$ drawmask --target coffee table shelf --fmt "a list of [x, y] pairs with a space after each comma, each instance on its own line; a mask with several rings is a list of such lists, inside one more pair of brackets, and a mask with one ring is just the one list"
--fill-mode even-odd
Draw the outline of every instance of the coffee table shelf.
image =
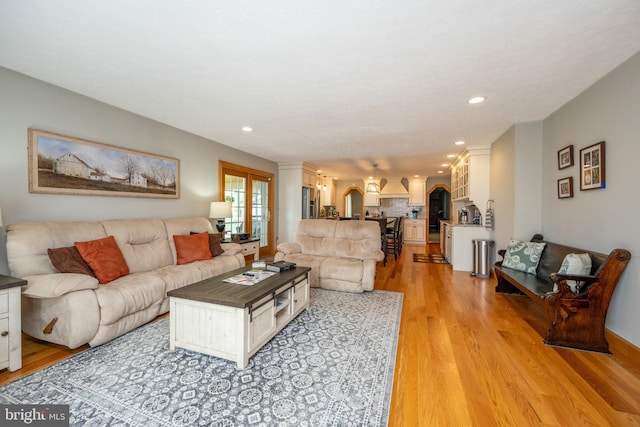
[[296, 316], [309, 306], [309, 285], [308, 276], [309, 268], [299, 267], [293, 270], [279, 273], [251, 286], [223, 282], [227, 278], [248, 271], [249, 266], [184, 287], [168, 292], [170, 299], [170, 350], [179, 347], [235, 361], [240, 369], [246, 368], [249, 358], [263, 346]]

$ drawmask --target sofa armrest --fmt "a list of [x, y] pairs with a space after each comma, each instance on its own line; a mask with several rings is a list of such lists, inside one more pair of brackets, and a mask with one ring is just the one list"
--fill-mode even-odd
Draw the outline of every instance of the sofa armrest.
[[277, 245], [277, 250], [282, 253], [286, 255], [286, 254], [297, 253], [301, 253], [301, 248], [299, 244], [294, 242], [285, 242]]
[[361, 254], [361, 256], [356, 257], [356, 258], [364, 260], [370, 259], [371, 260], [379, 261], [383, 261], [385, 255], [383, 251], [378, 249], [365, 253]]
[[22, 288], [22, 294], [29, 297], [42, 299], [47, 298], [55, 298], [71, 292], [90, 289], [97, 289], [99, 285], [97, 279], [88, 275], [72, 273], [54, 273], [48, 274], [27, 276], [22, 279], [28, 280], [28, 284]]
[[220, 256], [232, 256], [234, 255], [242, 252], [242, 247], [240, 244], [236, 243], [222, 243], [221, 246], [224, 251]]

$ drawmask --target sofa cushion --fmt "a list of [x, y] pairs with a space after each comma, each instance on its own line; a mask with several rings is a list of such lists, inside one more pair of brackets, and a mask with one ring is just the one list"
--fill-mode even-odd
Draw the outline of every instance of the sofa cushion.
[[[208, 233], [209, 245], [210, 252], [212, 257], [215, 257], [220, 255], [225, 252], [221, 245], [221, 233]], [[194, 232], [190, 232], [191, 235], [198, 234], [198, 232]]]
[[208, 262], [206, 261], [200, 261], [182, 265], [172, 265], [161, 268], [155, 271], [156, 276], [160, 278], [165, 285], [165, 298], [166, 296], [166, 292], [186, 286], [200, 281], [209, 276], [203, 276], [203, 271], [196, 265], [202, 262]]
[[7, 238], [6, 246], [8, 265], [12, 276], [21, 278], [32, 275], [56, 273], [56, 269], [51, 262], [47, 253], [47, 249], [71, 246], [77, 241], [93, 240], [107, 236], [103, 226], [97, 222], [44, 222], [38, 223], [33, 222], [29, 223], [19, 223], [6, 225]]
[[381, 237], [379, 223], [368, 221], [340, 221], [336, 224], [333, 256], [338, 257], [364, 259], [373, 259], [379, 261], [384, 260], [384, 255], [381, 249]]
[[107, 283], [122, 276], [129, 275], [129, 270], [127, 264], [113, 236], [108, 237], [91, 241], [79, 242], [74, 243], [83, 259], [87, 262], [94, 272], [96, 277], [101, 284]]
[[298, 225], [295, 240], [299, 245], [303, 254], [323, 256], [332, 256], [334, 252], [335, 229], [338, 221], [326, 220], [301, 220]]
[[113, 235], [127, 263], [130, 273], [149, 271], [162, 267], [173, 264], [169, 240], [163, 220], [154, 218], [148, 219], [109, 220], [102, 222], [108, 235]]
[[325, 257], [299, 253], [293, 253], [282, 256], [282, 253], [278, 253], [274, 258], [274, 261], [280, 261], [282, 260], [294, 263], [298, 266], [311, 268], [308, 274], [310, 287], [320, 287], [320, 267], [325, 258]]
[[69, 273], [55, 273], [41, 275], [25, 276], [24, 279], [28, 281], [27, 285], [22, 288], [22, 295], [33, 298], [53, 298], [61, 296], [71, 292], [89, 289], [96, 289], [99, 287], [98, 280], [94, 277], [85, 274]]
[[209, 241], [207, 233], [202, 233], [185, 236], [179, 235], [174, 235], [173, 237], [176, 249], [177, 259], [177, 265], [192, 263], [193, 261], [212, 259], [212, 255], [209, 248]]
[[72, 273], [83, 274], [95, 277], [95, 275], [88, 264], [83, 259], [75, 246], [70, 246], [68, 247], [57, 248], [51, 249], [52, 248], [47, 249], [48, 256], [55, 268], [61, 273]]
[[165, 283], [154, 271], [148, 272], [136, 273], [121, 277], [113, 281], [107, 286], [101, 286], [95, 290], [101, 313], [101, 324], [111, 324], [130, 314], [140, 311], [152, 306], [157, 305], [159, 310], [159, 304], [165, 296]]
[[507, 248], [503, 261], [502, 266], [505, 267], [535, 275], [541, 255], [546, 245], [544, 242], [525, 242], [513, 239], [512, 239]]

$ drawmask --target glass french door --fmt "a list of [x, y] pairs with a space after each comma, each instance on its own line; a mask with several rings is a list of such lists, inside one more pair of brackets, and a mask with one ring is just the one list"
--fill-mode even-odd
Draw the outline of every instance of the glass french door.
[[235, 234], [250, 233], [252, 238], [259, 238], [260, 257], [274, 254], [274, 234], [272, 218], [273, 200], [273, 174], [228, 163], [223, 161], [219, 161], [219, 177], [220, 189], [219, 194], [223, 195], [224, 199], [232, 203], [232, 217], [226, 219], [225, 237], [230, 238]]

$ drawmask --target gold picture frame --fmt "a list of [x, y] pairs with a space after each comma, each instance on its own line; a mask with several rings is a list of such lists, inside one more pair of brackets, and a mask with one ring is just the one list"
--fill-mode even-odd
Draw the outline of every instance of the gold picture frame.
[[180, 187], [180, 164], [178, 159], [137, 151], [35, 129], [28, 129], [29, 192], [37, 193], [126, 197], [164, 198], [179, 199]]

